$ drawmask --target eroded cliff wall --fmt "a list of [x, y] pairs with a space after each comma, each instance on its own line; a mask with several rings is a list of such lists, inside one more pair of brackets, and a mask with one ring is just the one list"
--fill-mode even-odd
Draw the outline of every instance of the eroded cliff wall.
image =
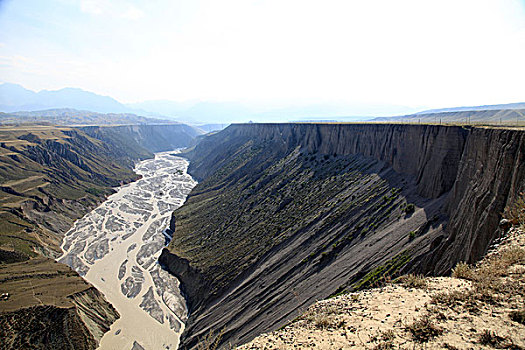
[[444, 210], [450, 217], [445, 236], [443, 240], [422, 266], [422, 270], [440, 274], [445, 273], [459, 261], [476, 262], [485, 254], [491, 241], [500, 233], [497, 228], [505, 207], [513, 202], [519, 194], [525, 190], [525, 132], [521, 130], [495, 129], [489, 128], [472, 128], [469, 132], [454, 184], [447, 198]]
[[490, 241], [498, 234], [498, 222], [505, 207], [524, 186], [523, 155], [524, 151], [523, 130], [468, 128], [457, 126], [352, 124], [245, 124], [231, 126], [219, 133], [205, 137], [190, 154], [190, 173], [200, 180], [184, 206], [174, 213], [175, 233], [171, 245], [162, 254], [161, 261], [182, 280], [192, 311], [182, 343], [182, 347], [193, 347], [204, 335], [222, 333], [223, 342], [242, 343], [261, 332], [277, 328], [296, 316], [302, 308], [333, 293], [369, 285], [382, 275], [413, 271], [430, 274], [446, 274], [459, 261], [476, 261], [484, 254]]

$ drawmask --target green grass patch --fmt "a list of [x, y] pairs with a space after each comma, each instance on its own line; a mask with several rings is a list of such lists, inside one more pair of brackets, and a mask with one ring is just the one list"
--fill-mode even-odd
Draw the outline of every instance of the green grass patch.
[[375, 287], [380, 285], [388, 279], [394, 277], [399, 270], [407, 264], [410, 260], [410, 256], [408, 252], [404, 251], [391, 259], [384, 264], [377, 267], [364, 276], [361, 280], [353, 284], [352, 290], [361, 290]]

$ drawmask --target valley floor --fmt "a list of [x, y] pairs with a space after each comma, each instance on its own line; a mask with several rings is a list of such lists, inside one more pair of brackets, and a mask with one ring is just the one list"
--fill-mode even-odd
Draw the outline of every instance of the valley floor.
[[459, 264], [454, 271], [453, 277], [426, 278], [415, 276], [405, 276], [392, 283], [387, 283], [382, 287], [344, 295], [321, 301], [308, 308], [304, 314], [278, 331], [261, 335], [238, 349], [287, 349], [291, 348], [344, 349], [356, 348], [365, 349], [504, 349], [525, 349], [525, 230], [512, 229], [499, 243], [494, 245], [485, 258], [475, 266]]

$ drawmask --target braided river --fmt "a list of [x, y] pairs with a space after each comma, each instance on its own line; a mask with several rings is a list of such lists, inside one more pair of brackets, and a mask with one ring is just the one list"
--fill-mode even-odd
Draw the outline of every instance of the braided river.
[[121, 187], [102, 204], [79, 220], [75, 224], [65, 235], [62, 245], [63, 254], [58, 261], [68, 264], [99, 290], [120, 314], [120, 318], [112, 325], [110, 330], [101, 339], [99, 349], [176, 349], [187, 318], [187, 310], [185, 301], [180, 292], [178, 280], [162, 269], [157, 260], [163, 248], [171, 238], [166, 230], [169, 224], [171, 213], [183, 204], [187, 196], [196, 183], [187, 172], [188, 162], [173, 152], [156, 153], [154, 159], [142, 161], [136, 165], [135, 172], [143, 177], [139, 180]]

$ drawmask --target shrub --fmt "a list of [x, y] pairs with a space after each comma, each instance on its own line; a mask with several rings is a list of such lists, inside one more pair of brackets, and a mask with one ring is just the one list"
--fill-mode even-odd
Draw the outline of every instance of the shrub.
[[408, 234], [409, 241], [410, 241], [414, 240], [416, 236], [416, 232], [414, 231], [410, 231]]
[[217, 336], [215, 336], [213, 331], [211, 331], [207, 333], [207, 335], [203, 338], [201, 338], [197, 347], [198, 350], [214, 350], [218, 349], [221, 340], [223, 335], [223, 331], [219, 332]]
[[525, 249], [518, 247], [511, 247], [503, 252], [501, 256], [501, 260], [503, 265], [507, 267], [511, 266], [515, 264], [524, 263], [525, 261]]
[[453, 307], [458, 305], [458, 304], [466, 301], [472, 297], [472, 293], [468, 291], [462, 291], [457, 290], [450, 292], [440, 292], [432, 295], [431, 299], [431, 303], [438, 305], [444, 305], [449, 307]]
[[379, 339], [380, 342], [372, 349], [377, 350], [386, 350], [393, 349], [395, 348], [393, 342], [395, 338], [395, 334], [394, 334], [393, 330], [386, 330], [388, 331], [381, 332], [377, 338], [373, 341], [375, 341]]
[[505, 344], [507, 343], [506, 338], [500, 336], [496, 334], [496, 333], [489, 330], [485, 330], [480, 334], [478, 342], [483, 345], [487, 345], [496, 348], [507, 348], [509, 344]]
[[509, 315], [511, 320], [522, 324], [525, 325], [525, 309], [523, 309], [521, 310], [509, 312], [511, 313]]
[[416, 288], [423, 289], [427, 287], [428, 283], [424, 276], [420, 275], [409, 274], [400, 277], [395, 280], [395, 282], [399, 282], [400, 283], [404, 286], [408, 288]]
[[325, 329], [332, 328], [336, 329], [339, 328], [343, 328], [346, 326], [346, 322], [343, 320], [339, 320], [334, 316], [330, 316], [326, 314], [322, 313], [318, 314], [316, 314], [309, 316], [306, 320], [311, 322], [314, 326], [315, 327], [319, 329]]
[[525, 224], [525, 193], [520, 193], [518, 197], [513, 204], [509, 205], [505, 210], [503, 216], [510, 221], [513, 225], [517, 225], [524, 226]]
[[411, 324], [405, 327], [407, 331], [411, 333], [412, 338], [417, 342], [422, 343], [427, 342], [431, 339], [442, 334], [443, 330], [439, 328], [433, 324], [428, 316], [425, 316], [420, 319], [415, 321]]
[[406, 214], [410, 214], [414, 212], [415, 210], [415, 205], [411, 203], [409, 204], [407, 204], [405, 208], [404, 209], [404, 210]]
[[464, 279], [468, 280], [472, 280], [473, 276], [473, 270], [471, 266], [464, 262], [459, 262], [453, 270], [452, 272], [452, 276], [456, 278]]

